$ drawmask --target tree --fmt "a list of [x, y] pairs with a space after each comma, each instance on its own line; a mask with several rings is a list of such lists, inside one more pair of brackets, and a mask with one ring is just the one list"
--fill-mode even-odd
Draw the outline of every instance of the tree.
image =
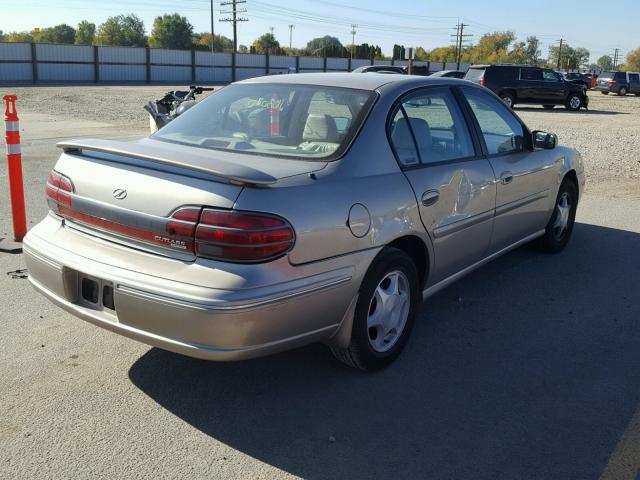
[[144, 24], [142, 20], [133, 13], [128, 15], [120, 15], [110, 17], [98, 27], [97, 37], [96, 39], [97, 43], [104, 45], [131, 46], [142, 47], [146, 45]]
[[255, 40], [252, 44], [252, 50], [258, 53], [263, 53], [268, 52], [272, 53], [277, 54], [281, 52], [281, 48], [279, 43], [276, 39], [273, 33], [268, 32], [262, 35]]
[[238, 51], [240, 53], [247, 53], [249, 52], [249, 48], [245, 45], [241, 44], [240, 46], [239, 44]]
[[74, 43], [75, 35], [75, 29], [68, 25], [64, 24], [60, 24], [53, 27], [43, 29], [40, 35], [39, 41], [49, 43], [72, 44]]
[[629, 51], [626, 56], [626, 60], [625, 67], [626, 70], [636, 71], [640, 71], [640, 47], [633, 50]]
[[96, 27], [94, 23], [91, 23], [83, 19], [78, 25], [75, 34], [75, 44], [82, 45], [91, 45], [94, 40]]
[[149, 45], [158, 48], [185, 49], [192, 49], [192, 43], [193, 27], [189, 22], [186, 17], [181, 16], [177, 13], [172, 14], [166, 14], [155, 18], [152, 31], [149, 40]]
[[432, 49], [430, 53], [430, 61], [435, 62], [447, 62], [455, 60], [455, 47], [451, 46], [445, 47], [440, 47]]
[[[211, 33], [204, 33], [196, 33], [192, 35], [192, 41], [196, 49], [201, 50], [211, 50]], [[219, 52], [231, 50], [233, 45], [232, 40], [222, 35], [215, 35], [214, 42], [214, 50]]]
[[420, 46], [415, 49], [414, 58], [417, 61], [428, 61], [430, 57], [429, 52], [424, 49], [424, 48]]
[[608, 55], [604, 55], [599, 58], [596, 62], [597, 65], [601, 70], [606, 71], [611, 71], [613, 68], [613, 61], [612, 57]]
[[337, 37], [327, 35], [323, 37], [314, 38], [307, 43], [306, 48], [311, 54], [320, 54], [316, 52], [326, 51], [328, 49], [340, 49], [344, 47]]
[[537, 65], [539, 57], [541, 53], [540, 48], [540, 44], [539, 39], [535, 36], [528, 36], [526, 40], [526, 44], [524, 48], [525, 54], [525, 63], [532, 65]]
[[4, 35], [3, 41], [8, 42], [33, 42], [34, 40], [33, 34], [30, 32], [10, 32]]
[[504, 63], [510, 61], [508, 48], [515, 39], [515, 34], [511, 31], [499, 31], [490, 33], [483, 35], [475, 46], [469, 49], [467, 53], [474, 63]]
[[[590, 52], [585, 48], [580, 47], [576, 48], [571, 47], [569, 44], [563, 44], [561, 55], [559, 46], [552, 46], [550, 52], [550, 62], [551, 66], [556, 66], [559, 64], [561, 68], [572, 69], [578, 69], [582, 65], [588, 63]], [[561, 58], [557, 61], [560, 54]]]
[[393, 44], [393, 49], [392, 58], [395, 60], [404, 59], [405, 57], [405, 47], [402, 45]]

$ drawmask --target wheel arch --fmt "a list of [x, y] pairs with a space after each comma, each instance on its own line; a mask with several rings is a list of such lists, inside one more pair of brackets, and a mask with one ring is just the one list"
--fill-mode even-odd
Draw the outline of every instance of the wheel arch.
[[416, 235], [409, 234], [395, 239], [386, 245], [388, 246], [396, 248], [407, 254], [412, 260], [416, 266], [418, 273], [418, 277], [420, 280], [420, 288], [422, 289], [426, 284], [430, 270], [431, 261], [428, 247], [422, 239]]

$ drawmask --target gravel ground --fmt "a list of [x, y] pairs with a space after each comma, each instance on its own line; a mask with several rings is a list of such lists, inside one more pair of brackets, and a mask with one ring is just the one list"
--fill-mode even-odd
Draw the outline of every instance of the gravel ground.
[[[640, 186], [640, 98], [593, 95], [590, 113], [516, 108], [531, 128], [557, 132], [561, 142], [581, 149], [588, 169], [589, 184], [578, 211], [574, 235], [567, 249], [556, 256], [543, 255], [523, 246], [438, 293], [423, 306], [406, 350], [395, 364], [383, 371], [365, 376], [334, 361], [325, 347], [317, 345], [253, 361], [219, 364], [182, 357], [104, 331], [63, 312], [34, 291], [18, 271], [25, 266], [21, 255], [0, 255], [0, 479], [106, 478], [281, 479], [288, 478], [395, 478], [636, 480], [640, 471], [640, 302]], [[42, 185], [58, 154], [55, 141], [76, 136], [135, 138], [149, 131], [143, 104], [172, 88], [164, 86], [124, 87], [18, 87], [23, 142], [26, 207], [30, 225], [47, 214]], [[6, 171], [0, 167], [0, 238], [10, 232]]]

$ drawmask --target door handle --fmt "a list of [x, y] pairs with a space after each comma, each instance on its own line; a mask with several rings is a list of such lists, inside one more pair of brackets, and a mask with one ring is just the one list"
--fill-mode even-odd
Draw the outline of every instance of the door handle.
[[504, 172], [503, 172], [500, 177], [500, 182], [504, 185], [511, 183], [513, 179], [513, 175], [512, 172], [508, 171]]
[[430, 206], [436, 204], [439, 199], [439, 191], [437, 190], [431, 190], [423, 193], [421, 200], [422, 205], [425, 206]]

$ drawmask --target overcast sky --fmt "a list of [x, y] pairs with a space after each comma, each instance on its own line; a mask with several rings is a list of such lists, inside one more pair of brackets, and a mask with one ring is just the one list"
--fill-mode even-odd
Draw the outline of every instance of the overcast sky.
[[[431, 48], [450, 44], [458, 19], [469, 25], [464, 32], [472, 34], [474, 39], [489, 31], [511, 29], [521, 39], [534, 34], [541, 40], [545, 58], [549, 47], [562, 37], [573, 46], [583, 46], [590, 50], [593, 61], [603, 54], [612, 54], [615, 48], [620, 48], [622, 53], [640, 46], [640, 0], [618, 0], [613, 8], [603, 8], [603, 2], [592, 0], [537, 0], [530, 2], [516, 2], [504, 0], [437, 0], [433, 1], [395, 0], [391, 2], [356, 0], [345, 2], [338, 0], [248, 0], [238, 7], [247, 11], [240, 15], [250, 21], [239, 24], [239, 44], [250, 45], [255, 38], [273, 27], [275, 35], [283, 46], [289, 46], [289, 25], [293, 23], [293, 47], [302, 47], [312, 38], [326, 34], [337, 36], [345, 44], [351, 42], [351, 24], [356, 23], [356, 43], [373, 43], [381, 46], [385, 54], [391, 54], [393, 43]], [[0, 17], [0, 29], [4, 31], [25, 30], [65, 23], [75, 26], [83, 18], [98, 24], [109, 16], [124, 13], [134, 13], [142, 18], [149, 34], [155, 15], [177, 12], [187, 17], [197, 31], [210, 31], [209, 0], [179, 0], [175, 2], [164, 0], [3, 0], [3, 13]], [[229, 8], [214, 0], [215, 32], [232, 37], [231, 23], [222, 23], [217, 20], [225, 15], [220, 12]]]

